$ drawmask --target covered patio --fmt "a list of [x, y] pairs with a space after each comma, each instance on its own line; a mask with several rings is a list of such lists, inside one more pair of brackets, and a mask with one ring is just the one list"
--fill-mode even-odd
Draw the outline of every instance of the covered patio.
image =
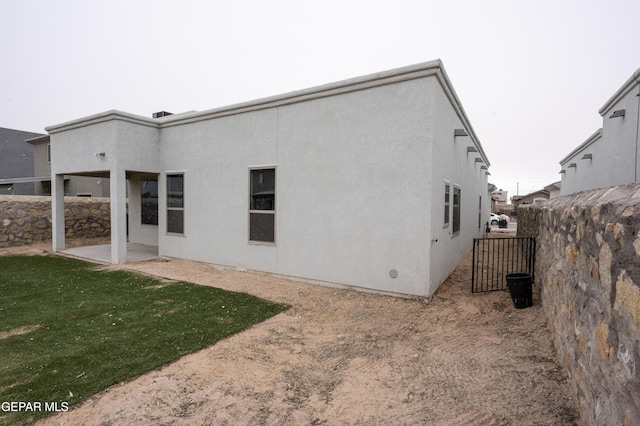
[[[157, 196], [153, 199], [142, 199], [148, 195], [142, 193], [145, 182], [153, 181], [157, 184], [159, 173], [159, 142], [158, 123], [152, 119], [115, 111], [102, 113], [47, 128], [51, 140], [52, 228], [53, 250], [115, 264], [158, 257], [158, 227]], [[69, 175], [109, 178], [110, 202], [111, 244], [101, 246], [67, 249], [65, 240], [64, 177]], [[153, 210], [152, 214], [146, 214], [149, 209]]]

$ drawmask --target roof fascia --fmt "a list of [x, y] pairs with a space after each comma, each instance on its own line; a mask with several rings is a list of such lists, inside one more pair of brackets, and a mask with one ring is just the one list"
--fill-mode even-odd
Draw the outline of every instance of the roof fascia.
[[490, 163], [486, 154], [484, 151], [474, 130], [459, 99], [447, 74], [441, 62], [440, 65], [440, 72], [437, 74], [439, 82], [459, 118], [463, 124], [476, 148], [481, 156], [484, 163], [489, 167]]
[[366, 89], [424, 77], [434, 75], [440, 70], [441, 60], [432, 61], [349, 79], [287, 93], [217, 108], [204, 111], [164, 117], [161, 126], [168, 127], [180, 125], [258, 110], [297, 103]]
[[50, 138], [50, 136], [49, 135], [45, 135], [43, 136], [39, 136], [34, 138], [28, 139], [25, 142], [32, 144], [36, 144], [44, 142], [49, 142]]
[[577, 147], [566, 156], [560, 162], [561, 165], [569, 161], [573, 157], [597, 141], [602, 138], [602, 127], [595, 132], [584, 142]]
[[274, 96], [203, 111], [164, 117], [160, 124], [161, 128], [176, 126], [206, 120], [253, 111], [297, 103], [392, 84], [430, 76], [436, 76], [448, 99], [471, 138], [486, 165], [490, 167], [490, 163], [465, 112], [440, 59], [431, 61], [394, 69], [322, 85]]
[[116, 120], [155, 128], [159, 128], [159, 123], [150, 118], [137, 115], [116, 110], [111, 110], [89, 116], [64, 123], [47, 127], [45, 129], [50, 135], [74, 129]]
[[635, 87], [640, 83], [640, 69], [637, 69], [632, 75], [614, 94], [599, 110], [600, 115], [603, 116], [607, 114], [609, 110], [615, 106], [619, 101]]

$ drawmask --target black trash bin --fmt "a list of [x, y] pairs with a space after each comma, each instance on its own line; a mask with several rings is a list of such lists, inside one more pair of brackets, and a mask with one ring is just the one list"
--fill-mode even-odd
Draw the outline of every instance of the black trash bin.
[[507, 286], [516, 309], [523, 309], [532, 306], [532, 278], [530, 273], [512, 273], [506, 275]]
[[502, 219], [498, 221], [499, 228], [506, 228], [508, 227], [508, 223], [506, 219]]

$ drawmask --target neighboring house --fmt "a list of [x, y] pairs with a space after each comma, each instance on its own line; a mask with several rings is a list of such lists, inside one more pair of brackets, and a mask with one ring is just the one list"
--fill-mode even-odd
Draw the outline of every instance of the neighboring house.
[[541, 190], [536, 191], [523, 196], [512, 196], [511, 200], [514, 207], [515, 208], [521, 205], [531, 204], [535, 204], [537, 202], [546, 200], [550, 198], [550, 192], [546, 188]]
[[64, 175], [90, 175], [111, 178], [111, 262], [125, 262], [127, 234], [125, 195], [128, 187], [128, 241], [158, 246], [160, 255], [282, 275], [312, 281], [338, 284], [397, 294], [430, 296], [472, 248], [472, 239], [483, 235], [485, 219], [489, 217], [488, 160], [440, 61], [434, 61], [208, 111], [149, 118], [118, 111], [109, 111], [46, 128], [51, 136], [54, 251], [65, 250], [63, 185]]
[[[41, 135], [26, 141], [33, 146], [33, 168], [35, 179], [35, 195], [51, 195], [51, 166], [50, 135]], [[99, 197], [109, 197], [110, 189], [108, 175], [98, 176], [87, 177], [78, 175], [76, 176], [65, 176], [64, 181], [64, 194], [70, 196]]]
[[624, 84], [605, 104], [599, 111], [603, 119], [603, 126], [560, 161], [561, 167], [561, 196], [584, 190], [607, 187], [624, 184], [638, 182], [640, 178], [639, 124], [640, 102], [639, 92], [640, 68]]
[[494, 199], [496, 207], [497, 206], [502, 206], [507, 204], [508, 200], [508, 191], [504, 191], [503, 189], [497, 189], [491, 192], [492, 201]]
[[35, 195], [35, 186], [33, 178], [34, 174], [34, 158], [33, 147], [26, 142], [26, 140], [42, 134], [36, 133], [4, 128], [0, 128], [0, 194], [9, 195]]
[[548, 185], [543, 188], [549, 192], [549, 197], [550, 199], [555, 198], [560, 196], [561, 188], [561, 182], [559, 181]]

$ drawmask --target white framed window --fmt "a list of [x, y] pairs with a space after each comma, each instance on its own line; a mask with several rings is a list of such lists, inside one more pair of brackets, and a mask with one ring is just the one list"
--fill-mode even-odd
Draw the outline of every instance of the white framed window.
[[444, 195], [444, 218], [443, 227], [447, 227], [449, 226], [450, 218], [450, 184], [447, 182], [445, 182]]
[[184, 173], [169, 173], [166, 175], [167, 181], [167, 233], [178, 234], [184, 234]]
[[271, 243], [275, 243], [275, 216], [276, 194], [276, 167], [265, 167], [263, 168], [250, 168], [249, 173], [249, 241], [254, 242]]
[[461, 188], [454, 185], [453, 190], [452, 213], [452, 231], [453, 235], [457, 235], [460, 231], [461, 211]]

